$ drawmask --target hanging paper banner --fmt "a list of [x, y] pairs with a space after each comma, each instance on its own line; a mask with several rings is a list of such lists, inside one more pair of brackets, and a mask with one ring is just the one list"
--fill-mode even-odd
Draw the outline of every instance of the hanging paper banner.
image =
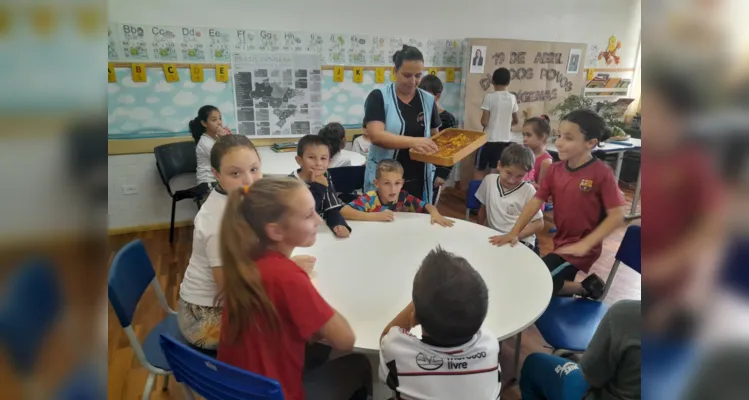
[[176, 67], [175, 64], [163, 64], [163, 69], [165, 77], [167, 82], [175, 82], [179, 81], [179, 75]]
[[391, 67], [390, 78], [391, 76], [391, 81], [394, 82], [396, 81], [396, 75], [395, 68], [393, 67]]
[[353, 67], [353, 82], [358, 83], [362, 83], [363, 81], [363, 68], [361, 67]]
[[432, 68], [428, 68], [428, 74], [437, 76], [438, 70], [438, 69], [433, 67]]
[[454, 82], [455, 80], [455, 68], [446, 68], [446, 82]]
[[334, 82], [338, 82], [339, 83], [344, 81], [344, 70], [342, 66], [335, 66], [333, 76], [334, 74]]
[[139, 63], [135, 63], [131, 65], [132, 79], [133, 82], [147, 82], [147, 77], [145, 64]]
[[586, 79], [588, 81], [594, 80], [593, 79], [595, 75], [595, 69], [591, 68], [587, 70], [587, 74]]
[[203, 65], [199, 64], [190, 64], [190, 73], [192, 82], [204, 82]]
[[216, 81], [219, 82], [228, 82], [229, 75], [228, 74], [229, 65], [227, 64], [217, 64], [216, 67]]
[[108, 63], [108, 82], [111, 83], [115, 83], [116, 81], [116, 77], [115, 70], [113, 64], [112, 62]]
[[380, 67], [375, 69], [375, 82], [378, 83], [384, 83], [385, 79], [385, 68]]

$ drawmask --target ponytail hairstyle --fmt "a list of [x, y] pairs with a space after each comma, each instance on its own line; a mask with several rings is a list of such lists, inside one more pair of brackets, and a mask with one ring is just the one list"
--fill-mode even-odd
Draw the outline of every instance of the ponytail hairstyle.
[[533, 131], [535, 135], [541, 139], [546, 139], [550, 134], [551, 130], [549, 122], [542, 116], [540, 117], [533, 117], [526, 120], [522, 125], [533, 125]]
[[210, 154], [210, 163], [212, 168], [220, 172], [220, 164], [223, 157], [233, 149], [239, 147], [245, 147], [254, 151], [260, 160], [260, 156], [252, 142], [246, 136], [237, 134], [229, 134], [231, 135], [220, 136], [212, 147]]
[[543, 114], [539, 117], [541, 118], [547, 122], [548, 123], [550, 123], [550, 119], [548, 115], [544, 114]]
[[279, 330], [279, 319], [277, 311], [264, 289], [260, 273], [254, 261], [263, 255], [272, 243], [266, 233], [266, 224], [282, 221], [288, 208], [285, 198], [294, 190], [307, 188], [301, 180], [285, 177], [263, 179], [250, 186], [241, 187], [229, 194], [220, 229], [220, 252], [224, 277], [223, 287], [215, 300], [216, 305], [221, 304], [230, 317], [222, 327], [222, 333], [231, 342], [236, 342], [246, 329], [259, 329], [258, 320], [264, 319], [268, 328], [273, 331]]
[[332, 122], [325, 125], [318, 133], [318, 134], [326, 143], [330, 149], [330, 158], [334, 157], [337, 154], [341, 151], [341, 144], [345, 137], [345, 129], [340, 123]]
[[202, 124], [201, 122], [206, 122], [212, 111], [220, 111], [217, 107], [210, 105], [204, 105], [198, 110], [198, 114], [194, 119], [189, 122], [189, 129], [194, 140], [196, 144], [198, 143], [202, 134], [206, 132], [206, 128]]
[[403, 45], [402, 49], [394, 53], [393, 58], [394, 65], [396, 70], [400, 69], [404, 61], [424, 61], [423, 55], [418, 48], [411, 46], [407, 45]]
[[572, 111], [564, 116], [562, 120], [577, 124], [586, 141], [597, 139], [599, 145], [610, 138], [612, 133], [610, 129], [603, 118], [593, 110], [584, 108]]

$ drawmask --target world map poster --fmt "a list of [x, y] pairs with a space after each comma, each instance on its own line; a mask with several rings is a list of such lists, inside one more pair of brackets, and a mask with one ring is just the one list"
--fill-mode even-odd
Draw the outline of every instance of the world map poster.
[[236, 106], [237, 133], [252, 137], [297, 137], [318, 132], [322, 125], [322, 77], [319, 54], [281, 53], [232, 53], [232, 64], [234, 91]]

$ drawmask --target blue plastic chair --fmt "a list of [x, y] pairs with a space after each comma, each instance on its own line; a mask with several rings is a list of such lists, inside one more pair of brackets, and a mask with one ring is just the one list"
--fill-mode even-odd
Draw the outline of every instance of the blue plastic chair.
[[[170, 367], [160, 348], [158, 336], [162, 333], [168, 333], [178, 337], [182, 337], [178, 325], [176, 312], [170, 308], [158, 281], [155, 276], [155, 272], [143, 244], [139, 239], [127, 244], [115, 255], [109, 272], [108, 283], [108, 296], [111, 304], [140, 364], [149, 372], [142, 398], [145, 400], [149, 399], [157, 375], [165, 375], [163, 389], [168, 387], [168, 377], [171, 373]], [[167, 316], [152, 329], [148, 334], [142, 345], [139, 341], [132, 327], [132, 319], [138, 303], [143, 294], [149, 285], [152, 286], [163, 308], [167, 312]]]
[[[552, 297], [549, 305], [543, 314], [536, 322], [536, 326], [546, 342], [555, 350], [562, 349], [580, 352], [586, 349], [601, 320], [608, 310], [608, 306], [601, 301], [568, 297]], [[627, 229], [616, 255], [616, 259], [606, 282], [602, 300], [607, 294], [620, 264], [623, 263], [641, 274], [641, 227], [636, 225], [631, 225]]]
[[469, 220], [471, 211], [478, 211], [482, 205], [475, 195], [483, 180], [473, 180], [469, 183], [466, 198], [466, 220]]
[[345, 202], [353, 201], [357, 196], [357, 191], [362, 190], [364, 185], [365, 166], [348, 166], [344, 167], [328, 168], [328, 173], [335, 188], [340, 194], [341, 199]]
[[210, 357], [182, 343], [169, 334], [161, 334], [160, 343], [164, 353], [174, 373], [175, 380], [180, 383], [185, 399], [194, 399], [192, 391], [194, 391], [207, 400], [257, 399], [276, 400], [283, 400], [284, 396], [279, 382], [224, 363]]

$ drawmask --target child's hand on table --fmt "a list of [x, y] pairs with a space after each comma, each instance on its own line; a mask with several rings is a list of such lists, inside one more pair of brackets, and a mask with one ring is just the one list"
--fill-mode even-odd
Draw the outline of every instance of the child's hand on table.
[[312, 256], [306, 255], [298, 255], [296, 256], [292, 256], [290, 259], [306, 272], [309, 275], [311, 275], [314, 268], [316, 262], [316, 258]]
[[513, 234], [509, 234], [507, 235], [498, 235], [490, 237], [489, 240], [490, 243], [495, 246], [502, 246], [509, 243], [512, 248], [518, 243], [518, 236]]
[[394, 219], [394, 212], [390, 210], [385, 210], [387, 211], [383, 211], [376, 214], [377, 220], [377, 221], [386, 222], [392, 222]]
[[451, 227], [454, 225], [454, 221], [451, 220], [439, 214], [434, 214], [436, 215], [431, 215], [431, 224], [437, 224], [444, 227]]
[[337, 225], [333, 230], [336, 236], [340, 238], [347, 238], [350, 236], [350, 232], [346, 227], [342, 225]]

